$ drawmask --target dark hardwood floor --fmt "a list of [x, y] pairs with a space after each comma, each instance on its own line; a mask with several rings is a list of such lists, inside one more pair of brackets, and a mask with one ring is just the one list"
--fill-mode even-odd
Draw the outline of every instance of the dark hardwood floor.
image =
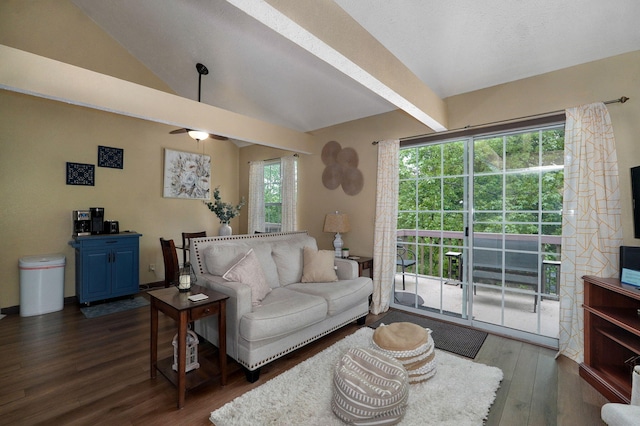
[[[223, 389], [217, 380], [188, 392], [185, 406], [181, 411], [176, 409], [176, 389], [161, 375], [152, 381], [149, 377], [149, 307], [87, 320], [76, 305], [66, 305], [62, 311], [39, 316], [21, 318], [17, 313], [0, 320], [0, 425], [210, 425], [209, 413], [247, 391], [258, 386], [358, 329], [357, 324], [351, 324], [264, 367], [259, 381], [253, 384], [246, 383], [243, 371], [231, 360], [228, 384]], [[505, 374], [486, 425], [601, 425], [599, 411], [606, 399], [578, 376], [577, 364], [563, 357], [556, 360], [554, 351], [490, 334], [475, 361], [500, 367]], [[159, 330], [159, 358], [173, 355], [172, 338], [176, 331], [174, 322], [160, 313]], [[204, 356], [215, 356], [215, 348], [203, 343]], [[384, 317], [369, 315], [367, 324]]]

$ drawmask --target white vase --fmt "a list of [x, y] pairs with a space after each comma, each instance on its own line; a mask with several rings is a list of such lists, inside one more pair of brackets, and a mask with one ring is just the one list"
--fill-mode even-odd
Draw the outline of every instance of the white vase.
[[228, 236], [232, 235], [232, 228], [228, 223], [224, 223], [220, 226], [219, 231], [219, 236]]

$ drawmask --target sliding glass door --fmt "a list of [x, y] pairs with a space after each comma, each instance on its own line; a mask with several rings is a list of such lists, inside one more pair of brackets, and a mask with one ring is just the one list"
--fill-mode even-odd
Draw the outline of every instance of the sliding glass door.
[[398, 265], [392, 306], [419, 311], [477, 327], [522, 337], [550, 345], [555, 345], [559, 326], [558, 292], [560, 283], [561, 215], [563, 183], [563, 126], [442, 142], [401, 150], [398, 227]]
[[398, 269], [400, 278], [396, 280], [393, 303], [427, 311], [435, 314], [467, 319], [466, 283], [463, 277], [463, 265], [467, 247], [465, 233], [469, 214], [466, 208], [468, 196], [467, 141], [462, 140], [400, 150], [400, 173], [398, 231]]
[[473, 194], [472, 237], [470, 242], [472, 246], [470, 279], [473, 283], [474, 322], [503, 327], [539, 336], [542, 343], [554, 344], [544, 338], [557, 339], [559, 328], [559, 311], [558, 296], [560, 271], [561, 215], [563, 192], [563, 171], [564, 141], [563, 126], [473, 139], [473, 182], [471, 186]]

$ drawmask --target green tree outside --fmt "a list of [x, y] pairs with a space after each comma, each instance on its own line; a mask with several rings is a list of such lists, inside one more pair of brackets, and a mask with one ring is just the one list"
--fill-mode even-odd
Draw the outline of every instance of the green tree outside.
[[[464, 231], [465, 205], [465, 169], [466, 143], [473, 143], [473, 191], [474, 233], [482, 232], [537, 235], [561, 235], [561, 215], [564, 173], [563, 169], [564, 149], [564, 128], [558, 127], [500, 136], [453, 141], [417, 147], [402, 149], [399, 157], [398, 230]], [[460, 246], [463, 241], [457, 238], [419, 237], [404, 237], [404, 241], [420, 253], [418, 273], [441, 275], [446, 266], [441, 261], [441, 253]], [[559, 246], [543, 247], [548, 259], [559, 260]]]

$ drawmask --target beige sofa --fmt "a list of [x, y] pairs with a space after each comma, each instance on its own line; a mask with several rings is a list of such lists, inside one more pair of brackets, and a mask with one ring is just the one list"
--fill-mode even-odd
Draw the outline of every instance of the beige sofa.
[[[343, 326], [356, 320], [363, 325], [369, 309], [369, 298], [373, 290], [372, 280], [367, 277], [358, 277], [358, 264], [352, 260], [324, 257], [324, 263], [333, 262], [336, 267], [330, 266], [339, 280], [332, 282], [302, 282], [304, 273], [307, 278], [311, 267], [309, 262], [305, 263], [317, 248], [316, 240], [304, 232], [297, 232], [196, 238], [191, 240], [190, 257], [197, 279], [197, 284], [211, 288], [228, 295], [226, 323], [227, 353], [245, 367], [248, 381], [254, 382], [259, 378], [260, 367]], [[261, 292], [252, 280], [242, 279], [245, 283], [223, 278], [226, 273], [237, 272], [237, 264], [245, 266], [250, 249], [260, 265], [255, 281], [266, 280], [268, 293], [259, 301], [255, 300], [256, 293]], [[216, 346], [218, 341], [217, 318], [208, 318], [195, 322], [195, 332]], [[316, 253], [326, 256], [326, 252]]]

